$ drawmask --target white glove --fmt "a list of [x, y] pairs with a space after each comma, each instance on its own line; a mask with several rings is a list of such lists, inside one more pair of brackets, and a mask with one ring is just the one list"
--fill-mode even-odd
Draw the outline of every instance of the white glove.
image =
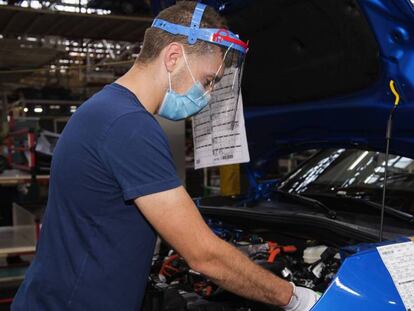
[[286, 311], [309, 311], [317, 301], [319, 299], [319, 295], [317, 293], [310, 289], [303, 287], [296, 287], [294, 283], [291, 283], [293, 287], [293, 293], [292, 297], [290, 301], [287, 306], [281, 307]]

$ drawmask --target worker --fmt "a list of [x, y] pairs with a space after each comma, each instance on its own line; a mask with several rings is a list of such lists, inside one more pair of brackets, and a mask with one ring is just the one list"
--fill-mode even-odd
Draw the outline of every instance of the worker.
[[312, 290], [296, 286], [278, 277], [257, 265], [231, 245], [217, 237], [208, 227], [178, 178], [165, 134], [155, 119], [154, 114], [173, 120], [183, 119], [198, 112], [207, 105], [213, 85], [224, 74], [224, 68], [241, 62], [226, 62], [225, 55], [246, 53], [248, 46], [228, 30], [224, 20], [211, 8], [199, 3], [186, 1], [167, 8], [158, 15], [151, 27], [146, 30], [142, 48], [134, 64], [127, 73], [92, 96], [75, 112], [67, 124], [55, 148], [51, 169], [49, 196], [35, 258], [31, 264], [12, 304], [12, 310], [77, 310], [139, 310], [144, 297], [157, 234], [165, 240], [184, 258], [191, 268], [201, 273], [228, 291], [247, 298], [282, 307], [286, 310], [304, 311], [310, 309], [319, 296]]

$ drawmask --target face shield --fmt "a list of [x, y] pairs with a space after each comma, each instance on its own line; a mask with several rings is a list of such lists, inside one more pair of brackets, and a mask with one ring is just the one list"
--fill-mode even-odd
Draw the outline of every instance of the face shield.
[[[232, 108], [226, 110], [226, 113], [231, 113], [232, 115], [231, 119], [232, 121], [229, 125], [232, 130], [235, 124], [239, 100], [239, 96], [241, 96], [241, 85], [245, 56], [245, 54], [235, 49], [234, 50], [231, 46], [224, 50], [223, 60], [221, 65], [216, 74], [216, 79], [214, 80], [209, 88], [211, 90], [210, 94], [211, 98], [210, 105], [217, 105], [225, 107], [231, 106]], [[214, 121], [214, 116], [210, 115], [210, 119]], [[210, 114], [216, 109], [210, 109]]]
[[249, 157], [246, 134], [244, 124], [243, 109], [241, 95], [241, 85], [245, 56], [248, 50], [248, 44], [242, 41], [237, 35], [226, 29], [200, 28], [200, 24], [206, 5], [197, 3], [190, 26], [177, 25], [160, 19], [155, 19], [152, 26], [175, 35], [185, 36], [190, 46], [200, 40], [207, 42], [220, 48], [223, 59], [212, 81], [202, 86], [211, 99], [206, 106], [199, 110], [192, 118], [195, 161], [195, 168], [222, 165], [232, 163], [243, 163], [249, 161]]
[[226, 81], [230, 79], [232, 84], [231, 91], [240, 94], [241, 78], [243, 69], [244, 59], [248, 49], [248, 44], [240, 40], [238, 36], [227, 29], [205, 28], [200, 28], [200, 24], [206, 5], [197, 2], [190, 26], [185, 26], [171, 23], [161, 19], [154, 19], [152, 26], [175, 35], [179, 35], [186, 36], [189, 44], [191, 45], [195, 44], [198, 39], [215, 45], [221, 48], [223, 56], [223, 61], [216, 74], [216, 77], [205, 90], [214, 93], [217, 80], [225, 79]]

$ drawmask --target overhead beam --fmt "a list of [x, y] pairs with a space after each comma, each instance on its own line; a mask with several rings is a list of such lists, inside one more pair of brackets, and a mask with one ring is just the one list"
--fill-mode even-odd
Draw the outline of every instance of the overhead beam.
[[[150, 26], [153, 19], [151, 16], [131, 16], [103, 15], [57, 11], [45, 9], [35, 9], [0, 5], [0, 34], [7, 36], [31, 35], [36, 36], [53, 35], [76, 39], [88, 38], [98, 40], [104, 39], [118, 41], [126, 41], [133, 42], [137, 41], [136, 34], [136, 29], [144, 29]], [[107, 30], [122, 29], [122, 32]], [[94, 28], [94, 32], [90, 31]]]

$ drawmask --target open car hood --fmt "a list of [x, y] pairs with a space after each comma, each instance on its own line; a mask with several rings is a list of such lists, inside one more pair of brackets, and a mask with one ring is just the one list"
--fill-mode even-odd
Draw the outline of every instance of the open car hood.
[[[226, 198], [204, 198], [197, 202], [197, 206], [210, 212], [234, 213], [243, 214], [241, 206], [253, 207], [259, 214], [261, 207], [265, 216], [283, 217], [283, 221], [300, 218], [295, 207], [285, 206], [277, 200], [269, 199], [279, 181], [264, 179], [269, 168], [280, 155], [303, 150], [335, 148], [385, 151], [387, 123], [396, 98], [390, 87], [390, 80], [394, 82], [400, 98], [399, 104], [393, 115], [393, 128], [390, 149], [391, 154], [414, 158], [414, 23], [414, 0], [258, 0], [254, 1], [242, 1], [246, 7], [227, 14], [230, 27], [245, 40], [250, 40], [242, 86], [246, 126], [251, 161], [248, 165], [249, 192], [246, 198], [234, 198], [235, 202], [225, 202]], [[363, 217], [367, 223], [359, 224], [355, 231], [369, 233], [371, 229], [377, 239], [379, 216], [373, 211], [373, 218]], [[392, 231], [401, 227], [399, 220], [391, 224], [387, 218], [388, 227], [383, 230], [390, 237], [407, 233]], [[338, 216], [346, 226], [355, 225], [358, 219], [350, 219], [360, 214], [352, 212]], [[330, 220], [323, 214], [321, 223], [324, 228]], [[312, 209], [307, 208], [303, 213], [307, 217], [311, 217]], [[337, 220], [333, 220], [333, 227], [337, 230], [341, 225]], [[405, 232], [412, 233], [412, 225], [408, 224]], [[371, 210], [362, 205], [361, 209]]]
[[400, 103], [394, 115], [392, 138], [390, 149], [391, 153], [414, 158], [414, 6], [410, 0], [341, 0], [333, 2], [326, 0], [304, 1], [261, 1], [251, 3], [243, 10], [229, 16], [230, 26], [244, 38], [250, 40], [250, 49], [246, 62], [243, 83], [243, 95], [247, 133], [251, 157], [251, 164], [257, 170], [264, 170], [268, 162], [279, 155], [306, 149], [330, 147], [354, 147], [385, 151], [385, 136], [388, 117], [396, 99], [390, 88], [390, 80], [394, 80], [401, 99]]

